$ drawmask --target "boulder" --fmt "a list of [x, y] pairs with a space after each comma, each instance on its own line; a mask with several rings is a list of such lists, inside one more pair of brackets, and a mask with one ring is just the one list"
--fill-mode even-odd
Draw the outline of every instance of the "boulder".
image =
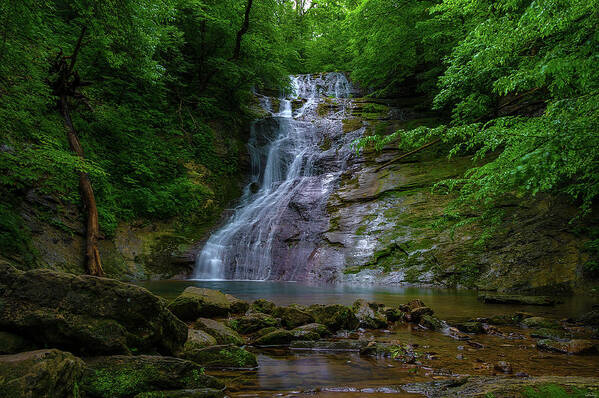
[[216, 339], [217, 343], [222, 345], [226, 344], [243, 345], [244, 341], [239, 334], [232, 329], [228, 327], [222, 323], [211, 319], [204, 318], [200, 318], [192, 325], [194, 329], [202, 330], [212, 336]]
[[555, 328], [553, 329], [561, 328], [559, 321], [542, 317], [531, 317], [523, 320], [522, 323], [525, 326], [529, 328]]
[[216, 345], [218, 344], [216, 338], [204, 331], [190, 328], [188, 331], [188, 338], [184, 346], [184, 351], [187, 351], [206, 347]]
[[577, 319], [577, 321], [587, 326], [599, 326], [599, 310], [593, 310], [591, 311], [586, 313], [581, 316]]
[[355, 315], [350, 308], [339, 304], [321, 305], [316, 304], [309, 307], [307, 311], [313, 317], [316, 322], [324, 325], [331, 331], [337, 331], [342, 329], [349, 330], [353, 330], [359, 327], [359, 322]]
[[314, 333], [321, 337], [325, 337], [330, 335], [331, 333], [325, 325], [317, 323], [311, 323], [309, 324], [300, 326], [292, 330], [293, 334], [304, 335], [308, 333]]
[[405, 320], [406, 316], [407, 315], [398, 308], [396, 308], [388, 307], [383, 309], [383, 312], [389, 323], [390, 322], [394, 322], [401, 321]]
[[169, 355], [179, 351], [187, 339], [187, 327], [168, 310], [165, 301], [143, 288], [111, 279], [88, 276], [79, 276], [47, 270], [20, 271], [0, 264], [0, 329], [20, 335], [41, 346], [49, 346], [87, 355], [139, 352], [156, 352]]
[[254, 345], [261, 346], [265, 346], [286, 345], [295, 339], [294, 334], [290, 331], [283, 329], [277, 329], [273, 331], [263, 335], [254, 340]]
[[267, 327], [279, 326], [278, 320], [269, 315], [262, 313], [256, 312], [252, 312], [247, 315], [240, 318], [234, 319], [229, 321], [228, 323], [231, 328], [242, 334], [250, 334]]
[[86, 361], [86, 367], [80, 387], [87, 395], [93, 397], [112, 398], [129, 397], [146, 392], [165, 390], [194, 389], [210, 388], [220, 390], [224, 389], [223, 383], [213, 377], [205, 375], [201, 366], [191, 361], [172, 357], [142, 355], [132, 356], [117, 355], [113, 356], [91, 358]]
[[489, 304], [533, 305], [546, 306], [553, 306], [558, 302], [555, 298], [547, 296], [534, 296], [514, 295], [490, 293], [479, 294], [478, 299], [483, 302]]
[[77, 398], [76, 386], [83, 373], [84, 365], [83, 361], [69, 353], [53, 349], [47, 349], [20, 353], [12, 355], [0, 355], [0, 397], [24, 397], [71, 398]]
[[543, 350], [556, 352], [576, 355], [597, 353], [597, 343], [590, 340], [579, 339], [575, 339], [565, 342], [548, 339], [545, 339], [537, 341], [537, 348]]
[[249, 304], [233, 296], [212, 289], [193, 287], [187, 287], [168, 307], [176, 316], [185, 321], [192, 321], [200, 317], [211, 317], [226, 316], [231, 313], [243, 313], [249, 308]]
[[571, 334], [563, 330], [550, 328], [539, 328], [531, 331], [530, 336], [534, 338], [547, 339], [559, 340], [566, 341], [571, 339]]
[[375, 306], [376, 310], [372, 308], [366, 300], [362, 299], [358, 299], [353, 303], [352, 308], [355, 315], [359, 322], [359, 326], [363, 328], [371, 329], [375, 329], [384, 328], [387, 326], [387, 319], [383, 315], [378, 312], [378, 306]]
[[320, 340], [318, 341], [292, 341], [290, 348], [293, 350], [302, 350], [325, 351], [352, 351], [359, 352], [368, 346], [368, 342], [359, 340], [346, 340], [330, 341]]
[[468, 321], [470, 322], [464, 322], [456, 324], [455, 327], [462, 332], [466, 333], [477, 334], [481, 334], [485, 333], [485, 330], [482, 323], [480, 322], [472, 321]]
[[424, 316], [427, 315], [433, 315], [434, 312], [431, 308], [423, 306], [424, 307], [417, 307], [410, 310], [409, 317], [410, 321], [416, 323]]
[[253, 302], [250, 307], [250, 310], [254, 312], [258, 312], [273, 315], [274, 312], [276, 308], [275, 304], [267, 300], [263, 299], [258, 299]]
[[273, 315], [281, 319], [282, 325], [287, 328], [292, 329], [296, 327], [314, 322], [314, 317], [307, 312], [295, 306], [290, 306], [286, 307], [277, 307]]
[[133, 398], [221, 398], [225, 397], [224, 391], [215, 389], [210, 389], [207, 388], [203, 389], [188, 389], [182, 390], [160, 391], [149, 392], [138, 394]]
[[444, 322], [435, 317], [431, 315], [425, 315], [420, 318], [419, 325], [420, 325], [430, 330], [441, 330], [445, 327]]
[[184, 358], [192, 361], [206, 368], [217, 369], [245, 369], [256, 368], [258, 365], [256, 356], [242, 348], [232, 345], [218, 345], [214, 346], [185, 351]]
[[37, 347], [30, 341], [26, 339], [21, 336], [11, 333], [5, 332], [0, 331], [0, 354], [12, 354], [27, 351], [33, 350]]

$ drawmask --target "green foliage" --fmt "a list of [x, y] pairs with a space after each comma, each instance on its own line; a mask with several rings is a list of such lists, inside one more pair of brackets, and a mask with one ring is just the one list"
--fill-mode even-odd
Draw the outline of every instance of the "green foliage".
[[576, 388], [572, 388], [570, 392], [568, 392], [560, 386], [556, 385], [549, 384], [536, 388], [528, 387], [524, 389], [522, 393], [525, 398], [575, 398], [592, 397], [597, 395], [589, 391]]

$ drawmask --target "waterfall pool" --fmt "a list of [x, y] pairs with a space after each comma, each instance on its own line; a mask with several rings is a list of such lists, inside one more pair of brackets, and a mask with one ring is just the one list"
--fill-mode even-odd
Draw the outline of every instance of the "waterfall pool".
[[[386, 331], [357, 331], [355, 338], [413, 345], [426, 354], [415, 364], [404, 364], [390, 358], [361, 356], [355, 352], [296, 351], [283, 348], [250, 349], [258, 355], [259, 369], [250, 371], [208, 371], [208, 373], [226, 379], [230, 397], [312, 396], [333, 397], [402, 397], [419, 396], [403, 392], [399, 386], [408, 383], [436, 380], [458, 375], [497, 375], [494, 365], [501, 361], [510, 362], [514, 374], [576, 376], [599, 376], [599, 355], [566, 355], [537, 350], [528, 330], [510, 326], [498, 326], [503, 333], [514, 333], [514, 339], [489, 335], [474, 335], [470, 341], [481, 345], [453, 339], [442, 333], [413, 328], [408, 325], [398, 325]], [[477, 300], [476, 291], [426, 288], [340, 285], [307, 285], [293, 282], [221, 281], [182, 281], [170, 280], [139, 282], [140, 285], [169, 300], [173, 299], [190, 285], [220, 290], [248, 301], [263, 298], [281, 305], [297, 303], [305, 305], [335, 303], [349, 305], [359, 297], [391, 306], [419, 298], [435, 311], [435, 315], [451, 323], [478, 317], [525, 311], [534, 315], [558, 319], [576, 316], [591, 309], [596, 302], [580, 297], [565, 299], [564, 303], [551, 307], [500, 305], [483, 304]]]

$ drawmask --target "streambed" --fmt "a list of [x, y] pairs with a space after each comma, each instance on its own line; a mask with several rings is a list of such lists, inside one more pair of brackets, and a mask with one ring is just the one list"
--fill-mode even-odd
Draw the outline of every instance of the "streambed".
[[[550, 375], [599, 377], [599, 355], [569, 355], [540, 351], [535, 347], [536, 339], [530, 337], [530, 330], [512, 326], [497, 326], [505, 334], [514, 334], [509, 338], [485, 334], [473, 336], [469, 342], [454, 339], [441, 333], [417, 328], [409, 324], [399, 324], [386, 331], [365, 331], [352, 333], [351, 338], [412, 345], [423, 354], [415, 364], [404, 364], [391, 358], [361, 356], [356, 352], [299, 351], [282, 348], [252, 349], [258, 356], [259, 368], [254, 371], [208, 371], [213, 375], [226, 379], [231, 396], [245, 397], [260, 396], [300, 396], [317, 392], [319, 396], [335, 397], [340, 396], [415, 396], [401, 391], [400, 384], [437, 380], [460, 375], [474, 375], [487, 376], [501, 373], [493, 368], [501, 361], [509, 362], [515, 374], [535, 376]], [[299, 304], [303, 305], [336, 303], [348, 305], [360, 298], [388, 305], [399, 305], [418, 298], [434, 310], [436, 316], [451, 323], [476, 318], [523, 311], [538, 316], [557, 319], [575, 317], [591, 309], [597, 302], [583, 297], [568, 298], [554, 307], [499, 305], [483, 304], [477, 300], [476, 292], [467, 290], [431, 289], [404, 287], [359, 286], [345, 285], [323, 286], [286, 282], [224, 281], [152, 281], [139, 284], [167, 299], [173, 299], [189, 285], [219, 290], [249, 301], [262, 298], [272, 301], [278, 305]]]

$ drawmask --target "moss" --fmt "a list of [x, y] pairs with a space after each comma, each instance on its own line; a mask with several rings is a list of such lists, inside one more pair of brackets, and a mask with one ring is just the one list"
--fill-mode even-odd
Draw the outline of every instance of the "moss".
[[329, 105], [325, 102], [318, 104], [316, 110], [317, 114], [322, 117], [326, 116], [329, 112], [330, 108]]
[[127, 367], [115, 370], [101, 369], [95, 371], [94, 376], [87, 389], [91, 393], [96, 396], [107, 398], [118, 396], [128, 396], [144, 390], [148, 380], [159, 377], [158, 371], [150, 366], [140, 368], [131, 368]]
[[332, 141], [330, 137], [326, 136], [320, 144], [319, 147], [322, 151], [328, 151], [332, 146]]
[[343, 131], [344, 133], [348, 133], [359, 129], [363, 126], [363, 123], [361, 119], [355, 118], [352, 118], [348, 119], [344, 119], [342, 122], [343, 127]]

